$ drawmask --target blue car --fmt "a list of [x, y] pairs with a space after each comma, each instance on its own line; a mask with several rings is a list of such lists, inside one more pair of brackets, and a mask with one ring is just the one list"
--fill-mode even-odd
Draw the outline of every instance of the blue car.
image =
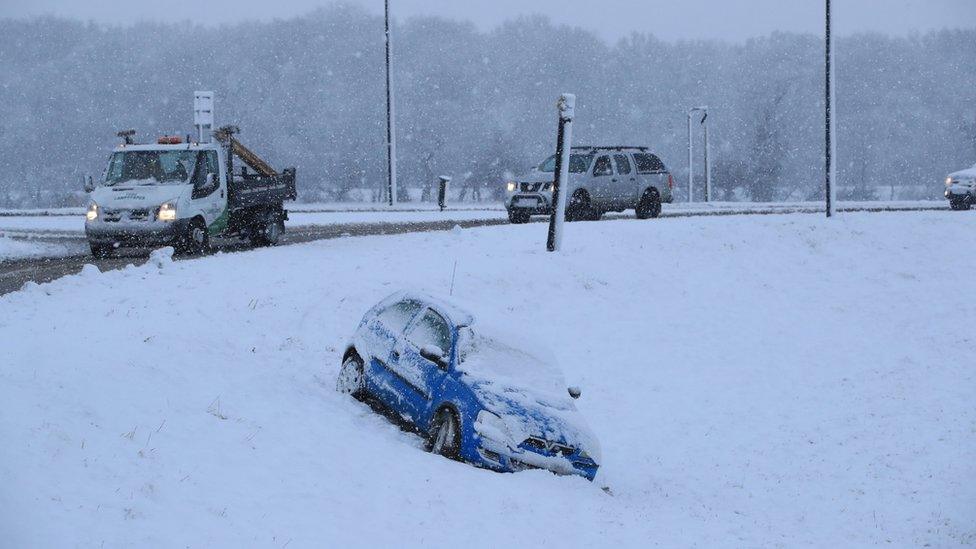
[[559, 371], [530, 353], [505, 343], [506, 339], [476, 325], [471, 315], [447, 303], [420, 293], [401, 292], [388, 297], [365, 314], [345, 352], [337, 381], [337, 390], [388, 409], [425, 437], [428, 451], [497, 471], [512, 472], [528, 469], [545, 469], [558, 474], [574, 474], [593, 480], [599, 466], [599, 445], [572, 402], [579, 390], [567, 390]]

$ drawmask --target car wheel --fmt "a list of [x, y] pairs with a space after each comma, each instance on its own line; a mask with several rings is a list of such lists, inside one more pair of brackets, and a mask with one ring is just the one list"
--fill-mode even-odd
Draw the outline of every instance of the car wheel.
[[97, 259], [103, 259], [110, 258], [114, 253], [114, 246], [110, 244], [108, 245], [90, 244], [91, 252], [92, 256]]
[[591, 209], [589, 196], [584, 189], [577, 189], [570, 198], [565, 217], [565, 221], [577, 221], [589, 219], [593, 216]]
[[362, 361], [357, 355], [353, 354], [345, 359], [342, 364], [336, 382], [336, 390], [343, 394], [347, 394], [357, 399], [361, 399], [364, 395], [365, 391], [365, 381], [364, 366]]
[[461, 444], [460, 429], [456, 416], [450, 409], [443, 409], [438, 412], [433, 421], [428, 433], [427, 448], [430, 452], [441, 455], [450, 459], [460, 459], [460, 448]]
[[658, 195], [655, 191], [648, 189], [641, 197], [635, 208], [637, 219], [657, 218], [660, 214], [662, 208], [660, 199]]
[[207, 253], [210, 247], [209, 236], [205, 223], [199, 218], [195, 218], [190, 223], [185, 234], [181, 237], [176, 250], [181, 254], [188, 255], [201, 255]]
[[530, 214], [527, 212], [519, 210], [508, 210], [508, 216], [510, 223], [517, 224], [523, 224], [529, 222], [530, 218]]

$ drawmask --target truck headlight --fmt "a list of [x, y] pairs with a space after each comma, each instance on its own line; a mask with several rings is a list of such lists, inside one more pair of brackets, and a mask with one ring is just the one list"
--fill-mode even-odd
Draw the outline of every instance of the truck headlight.
[[174, 204], [168, 202], [161, 205], [158, 211], [157, 216], [158, 221], [176, 221], [176, 208]]
[[86, 213], [86, 217], [87, 221], [93, 221], [97, 219], [98, 215], [98, 206], [96, 202], [91, 202], [88, 207]]
[[508, 181], [506, 185], [507, 192], [515, 192], [517, 186], [516, 182], [512, 181]]

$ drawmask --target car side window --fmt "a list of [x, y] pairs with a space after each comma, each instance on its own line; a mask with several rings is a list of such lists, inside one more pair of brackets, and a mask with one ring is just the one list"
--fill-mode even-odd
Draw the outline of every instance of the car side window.
[[612, 175], [612, 168], [611, 164], [610, 157], [606, 155], [597, 158], [595, 163], [593, 172], [593, 176], [605, 176]]
[[407, 325], [416, 315], [421, 308], [421, 303], [411, 300], [406, 300], [397, 302], [378, 313], [377, 317], [382, 324], [390, 331], [397, 334], [401, 333]]
[[423, 314], [421, 318], [411, 327], [407, 335], [407, 339], [420, 350], [426, 346], [435, 346], [447, 353], [451, 347], [451, 332], [447, 321], [438, 313], [428, 308]]
[[631, 173], [631, 165], [627, 155], [621, 154], [614, 155], [614, 160], [616, 167], [617, 173], [621, 175], [626, 175]]
[[665, 171], [665, 167], [662, 161], [655, 155], [647, 153], [640, 153], [634, 155], [637, 169], [639, 173], [653, 173]]

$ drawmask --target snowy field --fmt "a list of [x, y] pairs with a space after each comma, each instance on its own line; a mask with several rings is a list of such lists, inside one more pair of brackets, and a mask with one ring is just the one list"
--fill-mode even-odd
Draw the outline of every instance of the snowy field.
[[[334, 240], [173, 263], [160, 256], [141, 267], [103, 273], [89, 266], [81, 274], [0, 297], [0, 334], [5, 356], [0, 365], [0, 536], [11, 547], [149, 547], [496, 546], [544, 543], [564, 547], [757, 547], [950, 546], [976, 543], [976, 425], [972, 281], [976, 255], [948, 235], [976, 235], [976, 215], [945, 212], [846, 214], [829, 221], [814, 215], [691, 218], [644, 222], [630, 220], [568, 224], [563, 253], [544, 253], [545, 227], [540, 224]], [[578, 406], [601, 441], [604, 462], [594, 483], [538, 471], [499, 475], [423, 453], [420, 441], [333, 390], [343, 346], [366, 308], [401, 287], [447, 293], [456, 261], [454, 295], [480, 316], [548, 344], [572, 383], [584, 390]]]

